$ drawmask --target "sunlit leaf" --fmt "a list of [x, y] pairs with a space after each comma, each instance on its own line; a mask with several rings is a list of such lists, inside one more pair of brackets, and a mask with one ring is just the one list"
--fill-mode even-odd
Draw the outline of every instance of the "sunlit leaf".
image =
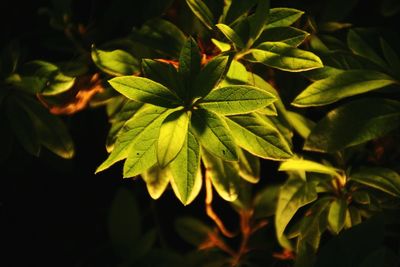
[[251, 183], [256, 183], [259, 181], [260, 177], [260, 162], [259, 158], [242, 149], [238, 149], [239, 161], [239, 174], [242, 178]]
[[131, 75], [136, 74], [140, 72], [139, 63], [137, 59], [132, 56], [132, 55], [125, 51], [121, 50], [106, 51], [98, 49], [94, 46], [92, 46], [91, 56], [93, 61], [98, 68], [102, 71], [113, 76], [118, 76]]
[[154, 199], [158, 199], [163, 193], [166, 189], [168, 185], [170, 180], [170, 176], [166, 170], [165, 169], [161, 169], [157, 166], [153, 166], [153, 167], [149, 169], [142, 174], [142, 177], [146, 184], [147, 189], [150, 196]]
[[176, 219], [174, 225], [177, 232], [182, 239], [191, 244], [195, 246], [198, 246], [207, 240], [208, 240], [210, 234], [214, 231], [208, 226], [202, 222], [195, 218], [189, 217], [181, 217]]
[[293, 27], [273, 27], [275, 28], [271, 28], [264, 30], [255, 44], [256, 45], [260, 44], [264, 42], [281, 42], [289, 45], [295, 47], [299, 46], [309, 35], [310, 34], [306, 32]]
[[265, 26], [266, 28], [281, 27], [289, 26], [291, 25], [299, 19], [304, 13], [305, 12], [296, 9], [290, 8], [271, 8], [269, 13], [269, 17], [266, 25]]
[[302, 171], [319, 173], [326, 174], [333, 176], [337, 176], [339, 171], [339, 170], [330, 166], [325, 165], [318, 162], [313, 161], [309, 160], [294, 158], [292, 158], [285, 161], [280, 164], [279, 169], [281, 171]]
[[235, 47], [239, 49], [244, 47], [244, 43], [234, 30], [227, 25], [223, 24], [216, 24], [216, 26], [224, 35], [227, 39], [233, 43]]
[[202, 0], [186, 0], [186, 2], [189, 7], [192, 11], [197, 17], [208, 29], [212, 29], [214, 25], [214, 18], [212, 13], [207, 6]]
[[330, 206], [328, 216], [328, 221], [330, 229], [336, 234], [337, 234], [343, 229], [345, 221], [347, 208], [347, 203], [345, 199], [340, 198], [333, 200]]

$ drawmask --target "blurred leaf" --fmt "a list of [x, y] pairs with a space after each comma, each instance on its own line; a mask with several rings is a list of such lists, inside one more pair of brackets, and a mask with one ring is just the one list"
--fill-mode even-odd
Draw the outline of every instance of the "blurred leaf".
[[309, 35], [310, 34], [306, 32], [293, 27], [276, 27], [272, 28], [268, 28], [262, 32], [262, 33], [256, 42], [255, 45], [256, 46], [259, 44], [266, 42], [279, 42], [284, 43], [293, 47], [296, 47], [300, 45]]
[[257, 156], [268, 159], [280, 160], [290, 158], [292, 153], [289, 145], [284, 138], [274, 126], [268, 123], [258, 114], [246, 114], [242, 115], [230, 116], [226, 120], [234, 138], [237, 144], [244, 149]]
[[271, 67], [286, 71], [297, 72], [309, 70], [317, 68], [323, 67], [322, 63], [318, 56], [308, 51], [303, 50], [293, 47], [281, 42], [264, 42], [256, 47], [255, 49], [250, 50], [252, 55], [256, 61], [268, 66]]
[[171, 184], [172, 184], [175, 194], [182, 203], [186, 205], [193, 201], [198, 194], [201, 187], [202, 181], [201, 171], [200, 166], [200, 146], [198, 141], [195, 137], [193, 133], [191, 127], [186, 132], [185, 136], [181, 138], [185, 141], [184, 142], [182, 148], [174, 160], [170, 163], [169, 168], [171, 172], [172, 176]]
[[274, 215], [276, 210], [279, 193], [280, 187], [280, 185], [269, 185], [264, 188], [264, 189], [257, 193], [254, 199], [254, 214], [255, 218], [261, 218], [268, 217]]
[[289, 119], [291, 125], [299, 134], [302, 138], [306, 139], [315, 125], [315, 122], [314, 122], [300, 114], [294, 112], [288, 111], [287, 113], [288, 121]]
[[206, 171], [211, 179], [213, 185], [217, 192], [225, 201], [229, 201], [231, 202], [236, 200], [238, 196], [239, 192], [239, 184], [240, 178], [238, 170], [237, 162], [228, 162], [221, 159], [213, 156], [205, 151], [202, 151], [202, 159], [206, 169]]
[[323, 23], [319, 26], [319, 29], [320, 31], [333, 32], [348, 28], [352, 26], [352, 24], [348, 23], [343, 23], [335, 21], [331, 21]]
[[191, 95], [195, 97], [202, 97], [206, 96], [211, 92], [213, 88], [219, 84], [225, 73], [225, 71], [228, 66], [228, 56], [223, 56], [219, 57], [215, 57], [206, 64], [197, 76], [193, 82], [193, 86], [192, 90]]
[[260, 162], [259, 158], [242, 149], [238, 149], [239, 161], [239, 174], [242, 178], [251, 183], [256, 183], [259, 181], [260, 177]]
[[265, 26], [266, 29], [276, 27], [286, 27], [291, 25], [299, 19], [304, 13], [305, 12], [296, 9], [290, 8], [271, 8], [269, 13], [269, 17], [266, 25]]
[[131, 256], [132, 249], [140, 238], [141, 230], [141, 218], [136, 200], [131, 191], [121, 187], [117, 192], [111, 205], [108, 220], [108, 227], [110, 239], [115, 253], [123, 259], [129, 259]]
[[228, 43], [223, 42], [213, 38], [211, 38], [212, 43], [222, 52], [225, 52], [230, 50], [231, 49], [231, 45]]
[[186, 111], [182, 110], [178, 110], [168, 115], [164, 120], [161, 125], [158, 139], [157, 148], [157, 158], [159, 166], [163, 168], [168, 165], [171, 161], [175, 159], [179, 152], [182, 148], [184, 144], [187, 134], [189, 122], [189, 117]]
[[355, 7], [359, 1], [360, 0], [337, 0], [333, 1], [329, 1], [325, 2], [322, 6], [324, 8], [320, 11], [320, 15], [319, 17], [321, 21], [343, 21], [351, 12]]
[[161, 169], [157, 166], [153, 166], [153, 167], [145, 171], [142, 175], [143, 180], [145, 181], [148, 192], [151, 197], [152, 198], [156, 200], [157, 199], [161, 196], [166, 189], [169, 183], [170, 179], [169, 175], [165, 169]]
[[252, 86], [238, 85], [231, 85], [233, 86], [223, 87], [217, 88], [211, 91], [207, 96], [200, 100], [199, 106], [205, 109], [210, 110], [218, 114], [223, 115], [231, 115], [248, 113], [264, 107], [273, 103], [276, 99], [273, 95], [265, 91]]
[[189, 217], [181, 217], [176, 219], [174, 225], [177, 232], [182, 239], [191, 244], [197, 247], [203, 243], [208, 240], [209, 236], [214, 231], [208, 226], [202, 222], [195, 218]]
[[395, 171], [390, 169], [378, 167], [362, 167], [361, 169], [355, 172], [350, 175], [350, 180], [376, 189], [384, 192], [396, 197], [400, 197], [400, 175]]
[[201, 109], [193, 110], [191, 121], [193, 128], [194, 132], [200, 143], [206, 150], [216, 156], [229, 161], [238, 161], [237, 151], [237, 147], [232, 136], [230, 131], [225, 121], [218, 115], [210, 111], [205, 110]]
[[338, 199], [334, 199], [334, 200], [330, 205], [328, 216], [328, 221], [330, 229], [336, 234], [337, 234], [343, 229], [345, 221], [347, 209], [348, 208], [346, 200], [341, 198], [336, 198]]
[[240, 17], [248, 12], [257, 2], [257, 0], [255, 0], [237, 1], [233, 0], [230, 5], [225, 17], [224, 22], [225, 24], [230, 25], [235, 23]]
[[227, 25], [223, 24], [216, 24], [216, 26], [223, 34], [227, 39], [233, 43], [237, 50], [244, 47], [244, 43], [234, 30]]
[[[400, 126], [400, 103], [392, 100], [379, 98], [367, 98], [354, 101], [343, 105], [338, 108], [331, 111], [313, 128], [304, 145], [304, 149], [313, 151], [330, 152], [337, 151], [347, 147], [357, 145], [381, 136]], [[352, 129], [350, 131], [345, 129]]]
[[[357, 190], [359, 191], [355, 191], [351, 196], [354, 201], [360, 204], [362, 204], [366, 205], [370, 204], [370, 197], [368, 193], [368, 192]], [[351, 180], [351, 176], [350, 179], [348, 180]]]
[[380, 11], [383, 16], [390, 17], [396, 15], [400, 10], [400, 3], [396, 0], [384, 0], [382, 1], [381, 2]]
[[395, 51], [384, 39], [380, 38], [380, 43], [381, 47], [384, 57], [390, 68], [392, 74], [393, 73], [399, 80], [400, 76], [400, 60], [399, 56]]
[[291, 158], [281, 163], [279, 167], [279, 171], [300, 171], [313, 172], [331, 175], [332, 176], [337, 176], [339, 172], [339, 170], [330, 166], [322, 164], [321, 163], [309, 160], [295, 158]]
[[316, 200], [317, 198], [317, 193], [314, 186], [310, 183], [308, 183], [303, 180], [299, 178], [291, 178], [281, 187], [278, 200], [275, 218], [276, 231], [277, 237], [280, 242], [286, 228], [288, 224], [295, 214], [298, 209]]
[[98, 49], [93, 45], [91, 53], [91, 57], [96, 66], [102, 71], [108, 74], [113, 76], [117, 76], [132, 75], [140, 73], [140, 69], [138, 60], [134, 58], [131, 54], [122, 50], [105, 51]]
[[152, 104], [158, 106], [162, 107], [171, 108], [177, 107], [178, 103], [180, 102], [176, 95], [163, 85], [146, 78], [131, 76], [125, 76], [121, 77], [117, 77], [109, 80], [110, 85], [116, 90], [128, 98], [139, 102]]
[[201, 0], [186, 0], [186, 2], [189, 7], [192, 11], [197, 17], [204, 25], [206, 27], [210, 30], [214, 28], [214, 17], [212, 13], [208, 8], [206, 4]]

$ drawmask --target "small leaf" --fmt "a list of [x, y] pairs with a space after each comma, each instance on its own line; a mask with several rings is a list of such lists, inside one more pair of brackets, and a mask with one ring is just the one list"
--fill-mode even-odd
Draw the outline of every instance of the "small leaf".
[[207, 28], [211, 30], [213, 28], [214, 24], [214, 19], [213, 15], [206, 5], [202, 0], [186, 0], [186, 2], [189, 7], [192, 11], [197, 17], [206, 27]]
[[172, 176], [171, 184], [176, 195], [181, 202], [185, 205], [187, 205], [194, 200], [198, 193], [201, 187], [202, 180], [200, 166], [200, 146], [191, 129], [187, 131], [187, 135], [183, 137], [184, 143], [182, 148], [174, 160], [170, 163], [169, 168], [171, 172]]
[[260, 162], [259, 158], [242, 149], [238, 149], [239, 161], [239, 174], [242, 178], [251, 183], [257, 183], [260, 179]]
[[202, 109], [194, 110], [192, 115], [191, 122], [194, 132], [200, 143], [205, 149], [216, 156], [229, 161], [234, 161], [238, 160], [237, 152], [237, 148], [235, 143], [232, 137], [229, 129], [225, 121], [221, 119], [218, 115], [212, 112]]
[[400, 78], [400, 60], [399, 56], [395, 51], [384, 39], [380, 38], [380, 43], [383, 54], [385, 59], [389, 66], [389, 68], [388, 70], [399, 78]]
[[328, 218], [328, 222], [331, 230], [336, 234], [337, 234], [343, 229], [345, 221], [347, 208], [347, 204], [346, 200], [342, 199], [335, 199], [331, 204], [329, 209]]
[[188, 114], [184, 110], [179, 110], [172, 113], [166, 117], [161, 126], [159, 135], [158, 139], [157, 150], [157, 156], [159, 167], [163, 168], [169, 164], [177, 155], [181, 149], [185, 141], [187, 135], [189, 118]]
[[315, 125], [315, 122], [314, 122], [298, 113], [297, 113], [289, 111], [287, 113], [287, 117], [292, 127], [296, 130], [299, 135], [305, 139], [306, 139]]
[[207, 241], [209, 237], [213, 232], [211, 228], [202, 222], [195, 218], [189, 217], [183, 217], [176, 219], [174, 225], [175, 229], [181, 238], [187, 242], [195, 246], [198, 246]]
[[118, 134], [114, 147], [111, 153], [105, 161], [97, 168], [96, 173], [104, 170], [108, 168], [115, 163], [128, 157], [128, 155], [132, 147], [133, 141], [144, 131], [148, 128], [153, 128], [153, 124], [157, 124], [161, 125], [163, 117], [167, 110], [167, 109], [158, 107], [156, 106], [148, 105], [139, 112], [135, 114], [135, 116], [125, 123], [121, 130]]
[[236, 162], [228, 162], [221, 159], [213, 156], [205, 151], [203, 151], [202, 155], [202, 159], [206, 169], [207, 174], [211, 179], [211, 181], [218, 194], [226, 201], [230, 202], [234, 201], [238, 198], [239, 190], [239, 184], [240, 178]]
[[314, 161], [301, 159], [291, 158], [281, 163], [279, 167], [279, 171], [302, 171], [319, 173], [326, 174], [333, 176], [338, 176], [339, 172], [339, 170], [330, 166], [324, 165], [320, 163]]
[[139, 64], [138, 60], [134, 58], [131, 54], [122, 50], [116, 50], [110, 51], [98, 50], [93, 44], [92, 48], [91, 55], [93, 61], [98, 68], [102, 71], [113, 76], [118, 76], [131, 75], [136, 74], [140, 72]]
[[244, 115], [229, 116], [226, 120], [234, 138], [238, 145], [251, 153], [262, 158], [278, 160], [286, 159], [291, 157], [292, 153], [289, 145], [284, 138], [275, 127], [265, 121], [260, 115], [254, 114], [248, 114]]
[[122, 77], [117, 77], [109, 80], [110, 85], [116, 90], [128, 98], [139, 102], [152, 104], [158, 106], [162, 107], [173, 108], [178, 106], [179, 100], [169, 89], [162, 85], [146, 78], [130, 76], [124, 76]]
[[295, 47], [299, 46], [310, 34], [306, 32], [293, 27], [273, 27], [275, 28], [271, 28], [264, 30], [255, 44], [256, 45], [260, 44], [264, 42], [281, 42], [289, 45]]
[[234, 30], [227, 25], [223, 24], [216, 24], [216, 26], [224, 35], [228, 40], [232, 42], [237, 49], [243, 48], [244, 47], [244, 43]]
[[256, 61], [271, 67], [287, 71], [293, 72], [297, 72], [309, 70], [318, 68], [323, 67], [322, 63], [319, 57], [311, 52], [292, 47], [292, 46], [279, 42], [264, 42], [256, 47], [255, 49], [250, 50], [252, 55]]
[[286, 227], [297, 211], [300, 208], [316, 200], [317, 198], [317, 193], [314, 186], [310, 183], [308, 183], [303, 180], [299, 178], [293, 178], [288, 180], [281, 188], [279, 195], [275, 217], [276, 233], [279, 241], [284, 233]]
[[259, 37], [262, 32], [264, 28], [264, 25], [267, 23], [270, 6], [270, 0], [258, 0], [257, 2], [257, 6], [254, 14], [251, 16], [249, 18], [250, 31], [248, 44], [252, 45], [257, 38]]
[[355, 172], [350, 175], [350, 180], [364, 185], [370, 187], [371, 187], [389, 194], [396, 197], [400, 197], [400, 175], [393, 170], [385, 168], [377, 167], [364, 167], [359, 170]]
[[269, 13], [269, 17], [266, 25], [265, 26], [266, 29], [276, 27], [286, 27], [291, 25], [299, 19], [304, 13], [305, 12], [296, 9], [290, 8], [272, 8]]
[[247, 81], [248, 73], [244, 65], [238, 61], [234, 60], [233, 60], [230, 65], [227, 73], [224, 78], [224, 80], [218, 85], [221, 87], [226, 87], [230, 85], [243, 85], [247, 84]]
[[218, 88], [212, 91], [204, 98], [199, 102], [199, 106], [205, 109], [210, 110], [219, 114], [224, 115], [231, 115], [247, 113], [251, 112], [271, 104], [276, 100], [275, 96], [267, 92], [252, 86], [238, 85], [233, 85], [231, 86]]
[[161, 169], [157, 166], [153, 166], [153, 167], [144, 172], [142, 175], [143, 180], [145, 181], [148, 192], [151, 197], [152, 198], [156, 200], [156, 199], [161, 198], [160, 197], [166, 189], [169, 183], [170, 178], [169, 175], [165, 169]]
[[218, 85], [222, 78], [228, 65], [228, 56], [219, 56], [221, 57], [216, 57], [209, 61], [201, 71], [194, 81], [193, 86], [193, 92], [190, 93], [194, 97], [203, 97], [207, 95], [214, 87]]
[[301, 107], [326, 105], [337, 101], [344, 98], [378, 89], [393, 84], [398, 83], [394, 80], [385, 74], [379, 72], [366, 70], [348, 70], [329, 77], [325, 79], [319, 80], [313, 83], [309, 86], [299, 95], [295, 99], [292, 104]]
[[212, 43], [222, 52], [226, 52], [230, 50], [231, 49], [231, 45], [229, 43], [223, 42], [213, 38], [211, 38]]
[[136, 200], [131, 191], [121, 187], [116, 194], [110, 208], [108, 220], [108, 227], [110, 238], [113, 248], [117, 255], [124, 259], [130, 259], [131, 249], [140, 237], [141, 231], [141, 224], [140, 222], [141, 218]]
[[313, 128], [304, 145], [304, 149], [308, 150], [326, 152], [332, 152], [340, 150], [346, 147], [357, 145], [381, 136], [400, 126], [400, 103], [396, 101], [379, 98], [368, 98], [354, 101], [343, 105], [338, 108], [331, 111]]
[[374, 50], [370, 45], [367, 40], [368, 30], [362, 29], [351, 29], [348, 33], [347, 38], [347, 42], [348, 46], [355, 54], [363, 57], [371, 61], [384, 68], [387, 68], [387, 65], [383, 60]]
[[[193, 38], [189, 37], [185, 43], [180, 53], [179, 62], [179, 66], [178, 73], [182, 76], [185, 87], [181, 97], [184, 99], [186, 99], [190, 97], [189, 87], [190, 88], [197, 75], [199, 74], [200, 70], [201, 61], [199, 48], [196, 42]], [[196, 0], [199, 1], [201, 0]]]

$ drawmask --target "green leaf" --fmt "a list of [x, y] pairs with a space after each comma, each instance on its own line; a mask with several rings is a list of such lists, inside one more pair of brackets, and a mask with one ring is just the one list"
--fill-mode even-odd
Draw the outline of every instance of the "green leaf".
[[315, 124], [316, 123], [298, 113], [287, 111], [287, 117], [289, 121], [291, 126], [296, 130], [299, 135], [305, 139], [307, 138]]
[[223, 24], [216, 24], [216, 26], [224, 35], [227, 39], [233, 43], [237, 50], [244, 47], [244, 43], [234, 30], [227, 25]]
[[197, 17], [204, 25], [205, 27], [209, 29], [213, 29], [214, 23], [214, 18], [212, 13], [208, 8], [205, 3], [201, 0], [186, 0], [186, 2], [189, 7], [192, 11]]
[[111, 204], [108, 220], [108, 229], [111, 243], [116, 254], [124, 259], [128, 259], [131, 253], [131, 249], [140, 237], [141, 233], [141, 218], [136, 200], [132, 192], [122, 187], [117, 192]]
[[153, 166], [153, 167], [144, 172], [142, 175], [143, 180], [145, 181], [148, 192], [152, 199], [156, 199], [160, 198], [160, 197], [166, 189], [168, 185], [170, 180], [170, 176], [166, 170], [167, 169], [161, 169], [157, 166]]
[[200, 146], [197, 140], [193, 134], [191, 129], [189, 129], [185, 137], [183, 137], [184, 143], [182, 148], [174, 160], [170, 163], [169, 168], [171, 172], [172, 176], [171, 184], [172, 184], [175, 193], [179, 200], [185, 205], [187, 205], [194, 200], [198, 193], [201, 187], [202, 180], [200, 166]]
[[269, 17], [266, 25], [265, 26], [266, 29], [276, 27], [286, 27], [291, 25], [299, 19], [304, 13], [305, 12], [296, 9], [290, 8], [272, 8], [269, 13]]
[[368, 98], [354, 101], [343, 105], [338, 108], [331, 111], [313, 128], [304, 145], [304, 149], [308, 150], [324, 152], [334, 152], [350, 146], [354, 146], [384, 135], [394, 129], [400, 127], [400, 103], [396, 101], [379, 98]]
[[231, 3], [224, 19], [225, 24], [231, 25], [248, 12], [257, 2], [257, 0], [247, 0], [245, 1], [231, 1]]
[[333, 233], [337, 234], [343, 229], [345, 221], [347, 208], [347, 203], [345, 199], [335, 199], [331, 204], [329, 209], [328, 218], [328, 223], [330, 228], [333, 232]]
[[157, 146], [157, 156], [159, 167], [163, 168], [169, 164], [177, 155], [183, 146], [186, 138], [188, 129], [189, 117], [186, 111], [182, 110], [178, 110], [168, 115], [162, 123], [160, 130]]
[[257, 6], [255, 12], [252, 16], [249, 17], [250, 32], [249, 37], [248, 46], [249, 48], [260, 35], [264, 29], [264, 25], [267, 23], [270, 6], [270, 0], [258, 0], [257, 2]]
[[20, 74], [15, 81], [15, 85], [26, 92], [32, 94], [41, 94], [47, 96], [56, 95], [71, 89], [75, 82], [75, 78], [67, 76], [62, 73], [57, 66], [47, 62], [43, 61], [36, 60], [26, 63], [22, 68]]
[[59, 156], [66, 159], [70, 159], [74, 156], [75, 152], [74, 144], [72, 138], [69, 133], [67, 128], [61, 119], [49, 113], [49, 111], [36, 101], [32, 99], [24, 98], [20, 98], [19, 102], [28, 113], [36, 129], [40, 144]]
[[248, 114], [244, 115], [229, 116], [226, 120], [234, 138], [238, 145], [251, 153], [262, 158], [278, 160], [286, 159], [291, 157], [292, 153], [289, 145], [279, 131], [265, 120], [259, 114]]
[[111, 51], [106, 51], [98, 49], [93, 45], [92, 47], [91, 56], [94, 63], [100, 70], [104, 72], [113, 76], [117, 76], [132, 75], [140, 73], [139, 63], [137, 59], [127, 52], [119, 49]]
[[268, 217], [274, 215], [276, 210], [279, 193], [280, 187], [280, 185], [279, 185], [272, 184], [267, 186], [263, 189], [257, 193], [254, 199], [254, 217], [257, 218], [263, 218]]
[[164, 86], [158, 83], [153, 81], [146, 78], [131, 76], [124, 76], [122, 77], [117, 77], [109, 80], [110, 85], [116, 90], [128, 98], [139, 102], [152, 104], [157, 106], [169, 108], [173, 108], [178, 106], [179, 100], [170, 90]]
[[324, 165], [320, 163], [314, 161], [296, 158], [291, 158], [281, 163], [279, 167], [279, 171], [302, 171], [319, 173], [326, 174], [333, 176], [338, 176], [339, 174], [339, 170], [330, 166]]
[[226, 122], [213, 112], [201, 109], [193, 111], [191, 122], [194, 132], [200, 143], [206, 150], [216, 156], [229, 161], [234, 161], [238, 160], [237, 148]]
[[376, 189], [384, 192], [396, 197], [400, 197], [400, 175], [393, 170], [385, 168], [377, 167], [362, 167], [361, 169], [355, 172], [350, 175], [350, 180]]
[[268, 66], [282, 70], [293, 72], [297, 72], [309, 70], [318, 68], [323, 67], [322, 63], [319, 57], [311, 52], [292, 47], [292, 46], [279, 42], [264, 42], [256, 47], [255, 49], [250, 50], [252, 55], [256, 61]]
[[[132, 125], [129, 125], [131, 129], [129, 135], [133, 132], [138, 131], [138, 132], [131, 141], [129, 152], [123, 168], [123, 174], [124, 178], [133, 177], [140, 174], [156, 164], [157, 160], [157, 142], [159, 138], [160, 129], [165, 118], [167, 116], [173, 111], [168, 109], [166, 112], [155, 118], [149, 124], [149, 120], [147, 118], [143, 118], [143, 114], [139, 114], [142, 115], [137, 117], [132, 118], [137, 122]], [[126, 126], [129, 124], [127, 122]]]
[[230, 50], [231, 49], [231, 45], [229, 43], [223, 42], [213, 38], [211, 38], [212, 43], [222, 52], [225, 52]]
[[388, 70], [395, 75], [396, 75], [397, 78], [400, 78], [400, 60], [399, 56], [393, 48], [382, 38], [380, 38], [380, 43], [383, 54], [385, 59], [389, 66], [389, 68]]
[[384, 68], [387, 68], [387, 64], [385, 62], [375, 51], [373, 47], [371, 47], [367, 39], [367, 35], [369, 34], [368, 30], [362, 29], [352, 29], [348, 31], [347, 39], [347, 43], [348, 47], [352, 50], [354, 54], [361, 56], [371, 61]]
[[178, 96], [183, 95], [183, 85], [181, 82], [176, 69], [172, 64], [165, 63], [160, 61], [149, 59], [142, 59], [142, 66], [144, 75], [151, 80], [161, 84], [170, 90], [174, 91]]
[[267, 92], [252, 86], [238, 85], [231, 85], [233, 86], [223, 87], [217, 88], [209, 93], [206, 97], [200, 100], [199, 106], [205, 109], [210, 110], [218, 114], [223, 115], [231, 115], [248, 113], [264, 107], [271, 104], [276, 100], [275, 96]]
[[201, 71], [194, 81], [193, 86], [193, 92], [190, 93], [194, 97], [203, 97], [210, 93], [213, 88], [218, 85], [222, 78], [228, 65], [228, 56], [222, 56], [220, 57], [216, 57], [209, 61]]
[[215, 157], [203, 150], [202, 155], [202, 159], [206, 169], [206, 175], [209, 175], [212, 183], [218, 194], [225, 200], [230, 202], [234, 201], [238, 198], [239, 192], [239, 184], [240, 178], [238, 170], [237, 162], [229, 162], [225, 161], [220, 158]]
[[264, 42], [281, 42], [291, 46], [296, 47], [300, 45], [310, 34], [306, 32], [293, 27], [273, 27], [275, 28], [271, 28], [264, 30], [255, 44], [256, 46]]
[[247, 81], [248, 73], [244, 65], [238, 61], [237, 60], [233, 60], [230, 65], [227, 73], [224, 78], [224, 80], [218, 85], [221, 87], [226, 87], [230, 85], [243, 85], [247, 84]]
[[348, 70], [318, 81], [314, 82], [295, 98], [292, 104], [293, 105], [301, 107], [326, 105], [347, 97], [368, 92], [374, 90], [393, 84], [398, 83], [394, 80], [385, 74], [379, 72], [366, 70]]
[[[149, 128], [151, 129], [158, 128], [153, 125], [160, 127], [165, 115], [164, 115], [167, 111], [167, 109], [155, 106], [149, 105], [144, 108], [128, 121], [127, 121], [118, 134], [114, 147], [111, 153], [105, 161], [97, 168], [96, 173], [104, 170], [108, 168], [115, 163], [128, 157], [135, 140], [141, 135], [142, 137], [144, 132], [149, 132], [145, 130]], [[154, 157], [156, 160], [155, 154], [154, 150]], [[157, 133], [158, 136], [158, 130]]]
[[180, 53], [179, 62], [179, 67], [178, 72], [183, 78], [184, 83], [185, 87], [185, 91], [181, 92], [184, 94], [181, 96], [184, 100], [190, 97], [189, 89], [196, 78], [200, 71], [201, 60], [199, 48], [195, 40], [190, 36], [185, 43]]
[[211, 228], [202, 222], [195, 218], [189, 217], [181, 217], [175, 220], [174, 227], [176, 231], [182, 239], [191, 244], [195, 246], [198, 246], [207, 241], [209, 237], [213, 232], [212, 228]]
[[239, 161], [239, 174], [242, 178], [251, 183], [257, 183], [260, 179], [260, 162], [259, 158], [242, 149], [238, 149]]
[[10, 125], [12, 130], [17, 138], [19, 142], [26, 151], [32, 155], [39, 156], [40, 150], [40, 142], [37, 131], [27, 111], [20, 105], [16, 99], [12, 97], [8, 97], [6, 103], [6, 113]]
[[303, 179], [297, 178], [293, 178], [288, 180], [281, 188], [279, 195], [276, 212], [275, 218], [276, 234], [279, 241], [282, 237], [286, 227], [297, 211], [300, 208], [316, 200], [317, 198], [317, 193], [314, 186], [310, 183], [305, 182]]

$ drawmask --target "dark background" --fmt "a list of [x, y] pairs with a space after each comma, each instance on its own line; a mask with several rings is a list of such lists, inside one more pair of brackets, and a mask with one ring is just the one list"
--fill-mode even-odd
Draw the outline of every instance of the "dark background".
[[[84, 262], [91, 262], [102, 245], [108, 243], [107, 217], [112, 200], [118, 188], [125, 187], [133, 191], [138, 199], [143, 216], [142, 220], [150, 226], [155, 226], [154, 215], [159, 217], [159, 227], [163, 228], [166, 240], [175, 247], [183, 250], [188, 247], [177, 237], [172, 226], [174, 217], [183, 214], [193, 214], [204, 218], [203, 193], [188, 207], [183, 207], [169, 189], [159, 201], [151, 201], [144, 184], [141, 180], [122, 180], [122, 164], [117, 164], [105, 172], [94, 175], [95, 169], [107, 156], [104, 144], [109, 126], [104, 107], [87, 109], [71, 116], [63, 117], [69, 128], [76, 146], [76, 157], [71, 160], [63, 160], [44, 150], [39, 159], [28, 155], [16, 146], [11, 157], [0, 165], [0, 266], [89, 266]], [[1, 2], [0, 21], [1, 44], [15, 38], [21, 38], [27, 50], [27, 59], [51, 59], [52, 53], [41, 46], [41, 39], [54, 33], [47, 26], [48, 18], [38, 15], [37, 11], [40, 7], [47, 6], [50, 1], [36, 1], [9, 0]], [[358, 26], [380, 26], [392, 28], [400, 21], [398, 15], [387, 19], [381, 16], [378, 8], [380, 1], [360, 1], [354, 7], [351, 12], [343, 17], [343, 21], [350, 22]], [[112, 1], [73, 1], [77, 18], [82, 21], [88, 20], [90, 15], [99, 18], [104, 10]], [[142, 14], [142, 17], [136, 15], [120, 21], [117, 13], [115, 20], [111, 22], [119, 26], [118, 30], [110, 31], [110, 38], [128, 32], [131, 26], [141, 24], [149, 13], [135, 11], [134, 14]], [[299, 8], [308, 11], [320, 20], [329, 20], [329, 12], [321, 12], [331, 1], [309, 1], [300, 1]], [[276, 172], [276, 162], [262, 162], [262, 179], [281, 179]], [[224, 203], [217, 201], [216, 206], [218, 212], [232, 219], [227, 226], [234, 226], [235, 215]], [[295, 1], [272, 1], [273, 6], [293, 6]], [[132, 1], [138, 10], [145, 10], [147, 1]], [[95, 2], [96, 12], [91, 12], [91, 6]]]

